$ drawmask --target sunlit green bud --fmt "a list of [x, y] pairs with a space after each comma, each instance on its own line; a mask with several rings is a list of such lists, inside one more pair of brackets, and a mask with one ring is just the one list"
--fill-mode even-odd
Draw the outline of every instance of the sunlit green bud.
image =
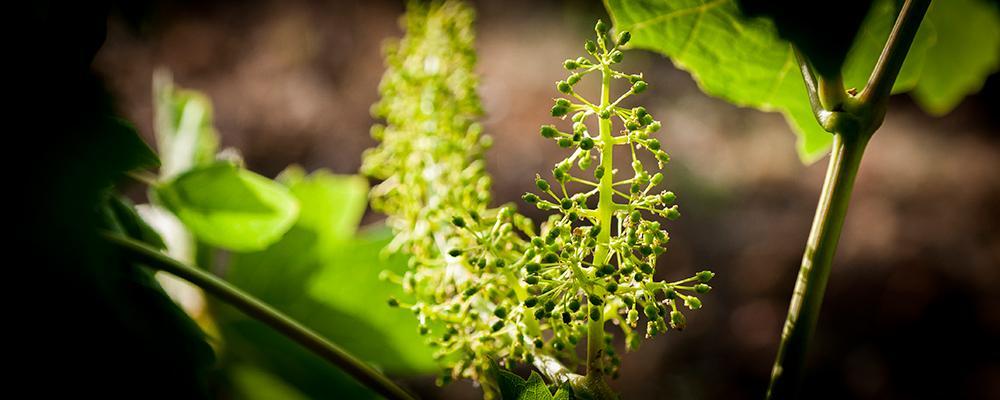
[[639, 252], [644, 256], [648, 256], [652, 254], [653, 250], [650, 246], [646, 245], [643, 245], [639, 247]]
[[664, 296], [667, 300], [668, 299], [672, 300], [676, 298], [676, 292], [673, 286], [666, 286], [663, 290]]
[[527, 272], [530, 274], [534, 274], [540, 271], [541, 267], [540, 264], [536, 263], [527, 263], [525, 267]]
[[543, 239], [537, 236], [532, 238], [531, 242], [533, 246], [539, 248], [543, 246], [544, 244]]
[[623, 46], [627, 44], [630, 40], [631, 39], [631, 35], [629, 31], [623, 31], [618, 34], [617, 42], [619, 46]]
[[[506, 264], [506, 261], [499, 258], [495, 260], [493, 264], [495, 268], [504, 268]], [[510, 225], [506, 223], [501, 229], [501, 231], [510, 231], [510, 229], [504, 229], [503, 227], [510, 227]], [[503, 234], [500, 235], [503, 236]]]
[[591, 307], [590, 310], [589, 315], [591, 320], [596, 321], [600, 320], [601, 316], [601, 310], [597, 307]]
[[522, 200], [530, 204], [534, 204], [538, 202], [539, 200], [538, 196], [533, 193], [526, 193], [522, 196]]
[[581, 79], [581, 75], [576, 73], [569, 76], [566, 81], [569, 85], [574, 85], [578, 83]]
[[597, 45], [591, 40], [587, 40], [585, 43], [585, 50], [590, 54], [596, 54], [597, 50]]
[[532, 296], [525, 299], [524, 302], [525, 307], [530, 308], [532, 308], [536, 306], [538, 301], [537, 297]]
[[496, 321], [491, 327], [493, 332], [496, 332], [503, 328], [504, 324], [502, 321]]
[[562, 168], [557, 166], [557, 167], [553, 169], [552, 173], [556, 180], [560, 182], [564, 182], [566, 178], [566, 174], [565, 169]]
[[601, 266], [600, 265], [599, 271], [604, 275], [610, 275], [614, 273], [615, 269], [613, 265], [609, 264], [605, 264]]
[[634, 298], [630, 295], [626, 294], [621, 297], [621, 299], [627, 308], [632, 308], [635, 303], [635, 302]]
[[478, 290], [479, 289], [475, 286], [473, 286], [466, 289], [465, 289], [463, 293], [465, 297], [469, 297], [475, 294]]
[[578, 299], [574, 298], [569, 301], [568, 306], [569, 309], [574, 312], [578, 311], [580, 309], [581, 305]]
[[596, 24], [595, 26], [595, 30], [598, 34], [602, 35], [607, 33], [609, 28], [608, 26], [603, 20], [599, 19]]
[[571, 93], [572, 89], [571, 85], [568, 82], [564, 81], [558, 81], [556, 86], [558, 91], [562, 93], [567, 94]]
[[[588, 155], [581, 157], [577, 164], [578, 166], [581, 170], [585, 170], [589, 168], [592, 164], [592, 158]], [[581, 142], [581, 146], [582, 148], [582, 144]]]
[[662, 182], [663, 178], [663, 174], [658, 172], [651, 177], [650, 182], [653, 186], [658, 185]]
[[540, 349], [544, 347], [544, 342], [542, 339], [538, 338], [537, 338], [535, 339], [534, 340], [534, 345], [536, 349]]
[[554, 117], [560, 117], [565, 116], [568, 112], [568, 107], [566, 107], [557, 105], [552, 107], [551, 111], [551, 115]]
[[609, 119], [611, 116], [611, 109], [609, 108], [603, 108], [605, 109], [601, 109], [598, 113], [599, 118], [604, 119]]
[[553, 301], [549, 300], [544, 305], [544, 309], [546, 312], [550, 312], [554, 310], [556, 306], [556, 305]]
[[640, 211], [636, 210], [634, 210], [630, 213], [629, 218], [630, 222], [634, 224], [637, 223], [641, 220], [641, 215]]
[[660, 151], [656, 153], [656, 157], [658, 161], [665, 163], [669, 162], [670, 161], [670, 157], [667, 153], [663, 151]]
[[599, 234], [601, 230], [601, 229], [600, 225], [596, 225], [591, 228], [589, 234], [592, 237], [596, 238]]
[[558, 256], [554, 253], [550, 252], [543, 256], [542, 261], [544, 263], [554, 263], [558, 260]]
[[557, 339], [552, 341], [552, 346], [555, 350], [560, 351], [564, 350], [565, 346], [563, 342]]
[[430, 329], [425, 325], [420, 325], [418, 329], [419, 334], [421, 335], [425, 335], [429, 333]]
[[683, 314], [678, 311], [671, 311], [670, 316], [671, 325], [674, 329], [683, 330], [686, 326], [686, 320]]
[[639, 268], [642, 273], [647, 274], [652, 274], [653, 270], [652, 266], [648, 263], [643, 262], [639, 264]]
[[[660, 198], [661, 202], [668, 205], [672, 203], [676, 200], [676, 196], [672, 191], [668, 191], [662, 194], [661, 194]], [[704, 271], [707, 272], [709, 271]]]
[[596, 167], [594, 173], [595, 178], [599, 180], [602, 179], [603, 176], [605, 172], [605, 169], [603, 165]]
[[625, 122], [625, 125], [626, 129], [631, 130], [629, 131], [639, 129], [640, 125], [637, 120], [633, 119], [630, 119]]
[[644, 308], [644, 312], [647, 318], [651, 320], [656, 320], [659, 316], [659, 311], [657, 307], [653, 304], [649, 304]]
[[635, 93], [641, 93], [647, 89], [648, 85], [645, 81], [639, 80], [641, 81], [637, 81], [633, 84], [632, 91]]
[[714, 272], [706, 270], [697, 273], [696, 277], [700, 282], [705, 283], [709, 282], [715, 276]]
[[605, 287], [606, 290], [610, 293], [614, 293], [616, 292], [618, 288], [618, 284], [615, 282], [609, 282]]
[[499, 318], [502, 319], [506, 318], [507, 314], [507, 309], [501, 306], [502, 307], [497, 307], [494, 311], [494, 315]]
[[641, 123], [641, 124], [646, 125], [650, 124], [654, 121], [652, 116], [648, 114], [645, 115], [639, 119]]
[[614, 63], [620, 63], [623, 59], [623, 53], [618, 50], [614, 50], [610, 55], [610, 60]]
[[575, 60], [571, 59], [568, 59], [564, 61], [563, 65], [565, 69], [570, 70], [574, 70], [579, 68], [580, 64]]
[[589, 294], [588, 296], [588, 300], [591, 304], [595, 305], [599, 305], [603, 304], [603, 299], [595, 294]]
[[560, 147], [565, 148], [571, 147], [573, 143], [573, 140], [569, 138], [563, 137], [564, 138], [560, 138], [557, 142]]
[[530, 285], [534, 285], [538, 283], [540, 281], [539, 280], [538, 276], [531, 275], [533, 276], [529, 276], [524, 279], [525, 282]]
[[558, 132], [558, 130], [552, 125], [545, 125], [540, 128], [541, 137], [542, 136], [546, 138], [552, 138], [556, 136]]
[[579, 142], [582, 138], [582, 133], [580, 132], [574, 132], [574, 134], [572, 136], [572, 141], [575, 142]]
[[638, 311], [634, 309], [632, 309], [627, 312], [626, 322], [630, 325], [634, 326], [637, 322], [639, 317]]
[[563, 323], [569, 324], [572, 320], [572, 315], [568, 312], [563, 312], [561, 315]]
[[394, 308], [399, 306], [399, 303], [397, 299], [393, 297], [390, 297], [387, 301], [387, 302], [389, 306]]
[[457, 249], [452, 249], [448, 251], [448, 254], [452, 257], [457, 257], [461, 255], [463, 250], [455, 248]]
[[571, 120], [578, 123], [582, 121], [586, 116], [586, 112], [576, 112], [572, 117]]
[[656, 139], [649, 139], [646, 143], [646, 147], [654, 151], [659, 150], [661, 146], [660, 142]]
[[561, 200], [560, 204], [563, 209], [567, 210], [573, 207], [573, 203], [570, 199], [566, 198]]
[[700, 283], [696, 285], [695, 284], [694, 288], [697, 293], [703, 294], [708, 292], [711, 290], [711, 286], [708, 285], [703, 283]]
[[473, 220], [478, 222], [480, 220], [480, 216], [477, 211], [471, 210], [470, 209], [469, 214], [472, 219]]
[[653, 121], [648, 124], [647, 129], [650, 132], [656, 132], [660, 130], [662, 126], [660, 122], [658, 121]]
[[477, 260], [476, 264], [478, 268], [482, 269], [486, 267], [487, 265], [487, 261], [485, 258], [481, 258]]
[[534, 311], [534, 315], [536, 319], [541, 319], [545, 317], [546, 313], [545, 309], [543, 308], [539, 308]]
[[648, 115], [647, 111], [644, 107], [640, 106], [632, 109], [632, 111], [634, 115], [637, 119], [640, 119], [646, 115]]
[[570, 101], [564, 98], [559, 98], [555, 100], [555, 105], [566, 107], [570, 107], [571, 105]]
[[550, 189], [550, 185], [547, 181], [540, 177], [540, 176], [536, 175], [536, 179], [535, 183], [538, 188], [543, 191], [547, 191]]
[[676, 205], [668, 209], [667, 208], [666, 218], [670, 220], [674, 220], [678, 219], [681, 215]]
[[581, 141], [580, 144], [580, 148], [584, 150], [589, 150], [593, 148], [594, 146], [594, 142], [592, 138], [588, 137], [584, 137]]
[[638, 159], [632, 161], [631, 165], [633, 170], [637, 173], [641, 173], [643, 171], [643, 167], [641, 163]]
[[690, 297], [686, 297], [685, 300], [685, 304], [689, 309], [694, 310], [700, 309], [702, 307], [702, 303], [701, 302], [698, 298], [692, 296]]

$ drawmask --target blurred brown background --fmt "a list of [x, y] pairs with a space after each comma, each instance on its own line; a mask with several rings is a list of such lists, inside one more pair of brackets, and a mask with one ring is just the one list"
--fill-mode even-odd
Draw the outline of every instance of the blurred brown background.
[[[943, 119], [924, 114], [905, 96], [895, 98], [884, 125], [870, 145], [859, 176], [811, 354], [811, 369], [803, 388], [811, 399], [910, 399], [937, 398], [1000, 399], [1000, 120], [997, 113], [998, 78], [993, 76], [985, 89]], [[665, 125], [659, 136], [674, 158], [666, 173], [668, 186], [679, 195], [683, 219], [669, 225], [673, 241], [657, 270], [666, 279], [681, 277], [708, 266], [718, 274], [702, 311], [689, 313], [689, 329], [646, 341], [640, 351], [625, 356], [621, 378], [613, 384], [628, 399], [761, 399], [825, 170], [825, 161], [803, 167], [794, 152], [794, 136], [780, 115], [739, 108], [701, 93], [688, 74], [673, 67], [669, 60], [648, 52], [627, 52], [624, 70], [645, 72], [652, 89], [638, 99]], [[151, 75], [155, 66], [169, 67], [179, 85], [204, 91], [214, 100], [216, 122], [225, 146], [239, 148], [251, 169], [272, 177], [291, 163], [348, 174], [357, 172], [362, 149], [372, 146], [368, 108], [377, 98], [377, 85], [382, 73], [381, 42], [402, 33], [397, 22], [404, 8], [401, 1], [318, 2], [278, 1], [125, 3], [110, 20], [107, 40], [94, 65], [116, 98], [119, 109], [152, 144]], [[532, 186], [533, 173], [546, 171], [565, 154], [537, 136], [538, 125], [553, 122], [548, 115], [555, 81], [564, 78], [561, 61], [579, 55], [595, 18], [606, 17], [600, 2], [475, 1], [486, 130], [497, 139], [489, 157], [497, 202], [515, 201]], [[443, 391], [420, 385], [425, 397], [473, 398], [478, 394], [461, 382]]]

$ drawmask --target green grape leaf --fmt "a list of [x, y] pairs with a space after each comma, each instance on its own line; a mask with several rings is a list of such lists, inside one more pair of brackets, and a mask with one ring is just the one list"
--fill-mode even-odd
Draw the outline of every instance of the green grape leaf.
[[930, 23], [920, 29], [933, 26], [936, 41], [929, 50], [913, 94], [914, 99], [924, 109], [934, 115], [943, 115], [955, 108], [965, 96], [979, 91], [987, 77], [1000, 68], [1000, 8], [983, 0], [949, 0], [932, 2], [928, 11], [927, 18]]
[[568, 400], [571, 398], [569, 389], [565, 387], [559, 387], [554, 396], [537, 372], [532, 371], [527, 381], [511, 372], [495, 366], [494, 372], [502, 400]]
[[164, 70], [159, 70], [154, 73], [154, 97], [155, 119], [154, 124], [157, 143], [162, 160], [160, 171], [160, 179], [169, 179], [194, 167], [209, 164], [214, 160], [219, 143], [219, 138], [213, 124], [211, 101], [207, 96], [197, 91], [178, 88], [174, 85], [169, 73]]
[[[773, 21], [763, 17], [745, 18], [734, 0], [606, 0], [606, 5], [618, 30], [632, 31], [632, 47], [655, 51], [670, 57], [678, 67], [690, 72], [704, 92], [738, 105], [782, 113], [798, 136], [798, 152], [803, 161], [812, 162], [824, 156], [833, 138], [820, 127], [813, 116], [794, 52], [789, 42], [782, 38]], [[916, 88], [918, 101], [934, 113], [933, 105], [921, 100], [919, 92], [936, 84], [952, 90], [933, 89], [952, 94], [939, 101], [953, 107], [964, 95], [978, 88], [989, 73], [996, 69], [996, 55], [1000, 50], [994, 38], [980, 41], [960, 39], [951, 25], [960, 24], [955, 18], [974, 11], [974, 7], [948, 2], [938, 6], [951, 12], [932, 9], [914, 41], [894, 89], [898, 93]], [[845, 85], [860, 89], [866, 81], [890, 32], [897, 9], [894, 1], [882, 0], [875, 2], [860, 28], [842, 67]], [[997, 23], [994, 10], [978, 17], [984, 21], [980, 33], [989, 34]], [[966, 65], [949, 61], [948, 51], [962, 52], [962, 60], [976, 58]], [[950, 45], [942, 48], [938, 37], [963, 40], [964, 46]], [[946, 70], [951, 77], [939, 77]], [[972, 77], [955, 77], [965, 73]], [[968, 86], [964, 89], [960, 88], [964, 81]], [[964, 8], [960, 12], [951, 8]], [[978, 0], [962, 0], [971, 3]]]
[[370, 333], [361, 330], [338, 332], [341, 342], [357, 351], [359, 356], [389, 371], [408, 374], [429, 372], [435, 370], [430, 348], [418, 333], [418, 322], [408, 310], [388, 307], [387, 301], [391, 296], [406, 302], [413, 302], [403, 291], [399, 284], [378, 279], [384, 269], [402, 275], [407, 269], [406, 257], [396, 255], [386, 258], [382, 257], [382, 251], [392, 239], [391, 231], [383, 226], [369, 229], [355, 239], [343, 245], [330, 262], [325, 264], [309, 287], [309, 294], [318, 301], [366, 323], [377, 330], [384, 340], [380, 343], [365, 339]]
[[227, 162], [218, 162], [211, 165], [192, 169], [157, 187], [154, 192], [157, 201], [177, 216], [196, 237], [208, 244], [235, 251], [249, 251], [263, 249], [280, 239], [295, 221], [299, 211], [298, 203], [285, 187], [266, 178]]
[[[298, 168], [292, 167], [281, 174], [276, 180], [285, 185], [300, 205], [299, 217], [290, 230], [276, 243], [261, 251], [232, 253], [226, 276], [227, 280], [291, 316], [366, 361], [389, 373], [400, 374], [431, 372], [435, 370], [430, 349], [418, 334], [415, 320], [409, 312], [387, 307], [386, 300], [399, 285], [378, 280], [378, 274], [384, 269], [402, 270], [406, 268], [405, 260], [397, 258], [383, 259], [377, 254], [390, 237], [384, 228], [367, 230], [356, 238], [356, 231], [367, 204], [368, 187], [365, 179], [355, 176], [338, 176], [319, 170], [307, 176]], [[219, 325], [232, 354], [252, 359], [253, 363], [310, 398], [321, 398], [337, 392], [342, 398], [378, 398], [334, 367], [264, 326], [242, 315], [222, 308], [219, 313]]]

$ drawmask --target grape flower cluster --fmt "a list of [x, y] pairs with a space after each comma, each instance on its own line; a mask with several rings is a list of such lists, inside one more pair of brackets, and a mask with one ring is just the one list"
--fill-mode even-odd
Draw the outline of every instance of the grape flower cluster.
[[[625, 108], [622, 101], [648, 88], [641, 75], [624, 74], [612, 68], [624, 58], [620, 47], [629, 41], [629, 33], [621, 32], [612, 40], [607, 24], [597, 22], [597, 41], [586, 41], [587, 56], [564, 62], [571, 75], [555, 86], [565, 96], [555, 99], [551, 114], [572, 123], [566, 132], [552, 124], [541, 127], [540, 134], [573, 152], [553, 168], [550, 180], [536, 175], [537, 193], [526, 193], [521, 199], [545, 211], [556, 211], [539, 227], [509, 206], [490, 208], [490, 181], [482, 155], [491, 145], [476, 120], [482, 113], [476, 90], [473, 11], [459, 1], [409, 4], [405, 23], [406, 37], [386, 48], [387, 69], [380, 86], [381, 100], [373, 106], [373, 114], [386, 122], [371, 129], [380, 146], [365, 152], [362, 171], [382, 182], [371, 190], [371, 206], [387, 215], [387, 223], [397, 234], [387, 250], [410, 255], [410, 267], [404, 275], [383, 274], [385, 278], [400, 283], [411, 299], [389, 299], [389, 305], [411, 309], [420, 322], [420, 332], [427, 335], [445, 369], [441, 379], [470, 378], [482, 384], [488, 398], [497, 392], [489, 371], [494, 362], [532, 364], [552, 379], [572, 380], [581, 361], [576, 351], [578, 343], [587, 342], [587, 377], [616, 375], [620, 361], [605, 330], [608, 320], [624, 333], [628, 350], [639, 346], [639, 319], [646, 320], [646, 337], [686, 326], [682, 308], [701, 308], [697, 295], [708, 291], [713, 272], [706, 271], [671, 283], [654, 279], [657, 258], [670, 240], [657, 216], [672, 220], [680, 216], [672, 191], [656, 190], [664, 176], [658, 171], [670, 158], [653, 135], [661, 126], [643, 107]], [[602, 76], [600, 101], [590, 102], [574, 90], [581, 79], [592, 74]], [[630, 177], [613, 167], [614, 147], [628, 148], [632, 160]], [[611, 80], [628, 80], [630, 89], [612, 102], [609, 96]], [[658, 167], [647, 170], [640, 152], [650, 152]], [[586, 123], [597, 123], [596, 134]]]

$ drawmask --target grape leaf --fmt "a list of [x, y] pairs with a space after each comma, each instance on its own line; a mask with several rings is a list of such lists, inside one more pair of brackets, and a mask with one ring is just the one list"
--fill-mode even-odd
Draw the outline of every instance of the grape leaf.
[[534, 371], [532, 371], [527, 381], [515, 374], [498, 367], [494, 367], [494, 371], [499, 389], [503, 400], [570, 400], [570, 391], [565, 387], [560, 387], [554, 395], [545, 384], [540, 376]]
[[935, 115], [945, 115], [958, 105], [964, 97], [980, 90], [986, 78], [1000, 68], [1000, 11], [996, 5], [980, 0], [950, 0], [931, 2], [927, 17], [936, 34], [935, 43], [929, 50], [920, 75], [920, 79], [913, 92], [913, 97], [922, 108]]
[[[357, 176], [338, 176], [319, 170], [306, 177], [300, 169], [292, 167], [277, 178], [299, 202], [301, 211], [295, 224], [278, 242], [261, 251], [233, 253], [225, 277], [228, 281], [276, 307], [357, 356], [391, 374], [427, 373], [435, 370], [430, 349], [418, 334], [415, 320], [411, 313], [386, 306], [388, 296], [398, 293], [398, 284], [379, 281], [378, 274], [384, 269], [402, 270], [406, 267], [404, 259], [379, 257], [379, 251], [390, 238], [386, 229], [367, 230], [356, 238], [355, 233], [367, 203], [367, 181]], [[334, 367], [264, 326], [238, 313], [220, 307], [218, 314], [219, 326], [234, 357], [251, 358], [253, 363], [311, 398], [329, 397], [332, 392], [343, 398], [378, 398], [374, 394]]]
[[154, 192], [158, 202], [175, 214], [196, 237], [208, 244], [231, 250], [242, 251], [260, 250], [279, 240], [295, 221], [299, 211], [298, 203], [284, 186], [228, 162], [218, 162], [211, 165], [192, 169], [157, 187]]
[[[822, 129], [813, 116], [794, 52], [771, 20], [763, 17], [745, 18], [734, 0], [606, 0], [606, 6], [618, 30], [629, 30], [632, 34], [631, 46], [655, 51], [670, 57], [678, 67], [690, 72], [704, 92], [741, 106], [781, 112], [798, 135], [798, 152], [803, 161], [812, 162], [824, 155], [833, 137]], [[921, 25], [894, 90], [900, 92], [916, 88], [918, 92], [938, 91], [947, 94], [940, 100], [942, 110], [954, 105], [967, 93], [978, 88], [987, 75], [996, 69], [996, 58], [1000, 48], [994, 39], [975, 41], [953, 32], [965, 14], [976, 12], [975, 0], [963, 0], [966, 4], [947, 2], [937, 6], [948, 11], [935, 10], [933, 5], [927, 18], [930, 22]], [[842, 70], [846, 86], [862, 88], [891, 29], [897, 6], [890, 0], [875, 1], [845, 60]], [[980, 10], [981, 28], [963, 28], [989, 35], [998, 24], [995, 10], [991, 13]], [[949, 52], [960, 53], [952, 57], [968, 61], [968, 65], [950, 62]], [[918, 101], [934, 113], [933, 103], [918, 96]], [[964, 39], [962, 47], [946, 43]], [[944, 43], [935, 42], [938, 36], [948, 40]], [[937, 76], [946, 72], [952, 77]]]

